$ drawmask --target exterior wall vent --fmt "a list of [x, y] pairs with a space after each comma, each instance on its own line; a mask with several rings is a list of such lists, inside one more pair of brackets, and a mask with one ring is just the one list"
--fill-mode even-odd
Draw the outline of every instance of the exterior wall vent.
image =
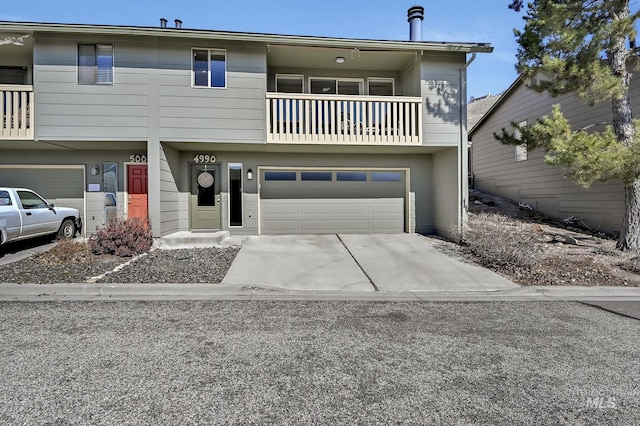
[[410, 25], [410, 41], [422, 41], [422, 22], [424, 19], [424, 8], [420, 6], [414, 6], [408, 9], [408, 21]]

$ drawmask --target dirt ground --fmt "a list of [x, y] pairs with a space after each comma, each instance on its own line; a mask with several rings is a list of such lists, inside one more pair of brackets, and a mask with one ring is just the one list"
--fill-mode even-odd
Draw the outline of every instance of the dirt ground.
[[[637, 255], [616, 250], [615, 236], [592, 232], [578, 220], [568, 222], [543, 215], [513, 201], [491, 194], [470, 190], [469, 229], [473, 230], [474, 239], [479, 235], [486, 240], [485, 246], [468, 243], [458, 244], [438, 242], [437, 246], [442, 250], [480, 264], [522, 285], [623, 286], [640, 286], [640, 259]], [[485, 256], [484, 252], [495, 251], [497, 247], [502, 250], [496, 257]]]

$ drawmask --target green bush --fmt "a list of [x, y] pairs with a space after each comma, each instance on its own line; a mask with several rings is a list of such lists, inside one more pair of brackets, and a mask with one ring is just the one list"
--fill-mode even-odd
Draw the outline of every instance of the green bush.
[[143, 220], [136, 218], [131, 218], [124, 220], [118, 219], [105, 225], [98, 229], [96, 233], [89, 238], [89, 247], [94, 254], [107, 254], [116, 255], [122, 257], [129, 257], [147, 252], [151, 247], [153, 242], [152, 233], [148, 221]]

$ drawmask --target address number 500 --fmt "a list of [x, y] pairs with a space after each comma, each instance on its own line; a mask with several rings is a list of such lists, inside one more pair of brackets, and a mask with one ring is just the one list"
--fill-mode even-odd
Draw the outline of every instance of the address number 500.
[[139, 163], [145, 163], [147, 162], [147, 158], [146, 155], [130, 155], [130, 162]]

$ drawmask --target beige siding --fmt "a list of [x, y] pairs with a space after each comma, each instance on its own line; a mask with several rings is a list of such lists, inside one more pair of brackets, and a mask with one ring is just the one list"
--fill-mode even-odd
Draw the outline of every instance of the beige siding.
[[461, 109], [466, 95], [462, 91], [460, 77], [460, 69], [464, 64], [465, 56], [461, 54], [424, 54], [422, 58], [421, 71], [421, 87], [423, 102], [423, 129], [424, 145], [442, 145], [459, 146], [461, 139]]
[[[558, 168], [546, 165], [543, 151], [529, 152], [527, 160], [515, 162], [515, 147], [502, 144], [494, 138], [493, 133], [499, 133], [503, 127], [511, 129], [510, 123], [525, 121], [532, 123], [538, 118], [550, 114], [553, 104], [560, 104], [565, 115], [575, 128], [582, 128], [592, 124], [611, 121], [611, 107], [607, 101], [592, 107], [586, 106], [572, 94], [554, 98], [545, 93], [541, 94], [531, 90], [520, 84], [511, 94], [476, 131], [473, 136], [473, 171], [476, 188], [508, 197], [516, 201], [522, 201], [543, 212], [555, 217], [564, 218], [575, 216], [582, 218], [592, 229], [607, 232], [618, 231], [622, 222], [624, 205], [624, 193], [622, 184], [615, 182], [598, 183], [587, 189], [583, 189], [562, 175], [562, 171]], [[636, 84], [632, 92], [634, 104], [640, 102], [640, 87]]]
[[[160, 139], [167, 141], [242, 142], [265, 143], [266, 54], [263, 47], [250, 45], [246, 46], [228, 45], [212, 42], [206, 45], [197, 45], [192, 43], [163, 42], [160, 47], [160, 59], [159, 84], [162, 89], [159, 94], [159, 113]], [[227, 49], [227, 88], [210, 88], [192, 87], [191, 78], [191, 52], [194, 47]]]
[[[44, 140], [144, 140], [147, 135], [147, 68], [146, 57], [148, 49], [144, 38], [116, 38], [103, 39], [39, 35], [34, 52], [34, 77], [36, 124], [36, 138]], [[105, 43], [114, 45], [114, 85], [77, 85], [77, 43]]]
[[179, 169], [179, 155], [176, 150], [161, 144], [160, 149], [160, 213], [161, 235], [163, 236], [180, 230], [180, 195], [176, 182], [176, 178], [172, 172], [172, 169]]
[[[327, 154], [260, 153], [252, 152], [223, 152], [216, 152], [217, 161], [222, 165], [222, 213], [222, 227], [237, 235], [255, 235], [258, 231], [258, 208], [257, 170], [258, 166], [305, 167], [321, 167], [325, 168], [342, 167], [356, 168], [360, 167], [399, 168], [411, 167], [410, 180], [410, 201], [411, 232], [430, 234], [434, 232], [433, 219], [433, 160], [431, 155], [377, 155], [367, 154], [361, 155]], [[243, 228], [228, 228], [228, 202], [226, 193], [228, 192], [227, 167], [230, 162], [243, 164], [244, 179], [243, 184]], [[177, 215], [179, 219], [178, 226], [179, 230], [188, 230], [189, 163], [195, 152], [179, 152], [179, 164], [175, 167], [171, 166], [170, 173], [175, 180], [179, 203]], [[246, 171], [252, 168], [254, 175], [253, 181], [246, 180]], [[165, 233], [164, 226], [161, 232]]]
[[459, 161], [457, 148], [452, 148], [441, 151], [433, 156], [433, 196], [434, 224], [436, 233], [452, 238], [455, 238], [455, 228], [459, 227], [460, 219], [460, 214], [461, 197], [459, 185], [458, 162]]

